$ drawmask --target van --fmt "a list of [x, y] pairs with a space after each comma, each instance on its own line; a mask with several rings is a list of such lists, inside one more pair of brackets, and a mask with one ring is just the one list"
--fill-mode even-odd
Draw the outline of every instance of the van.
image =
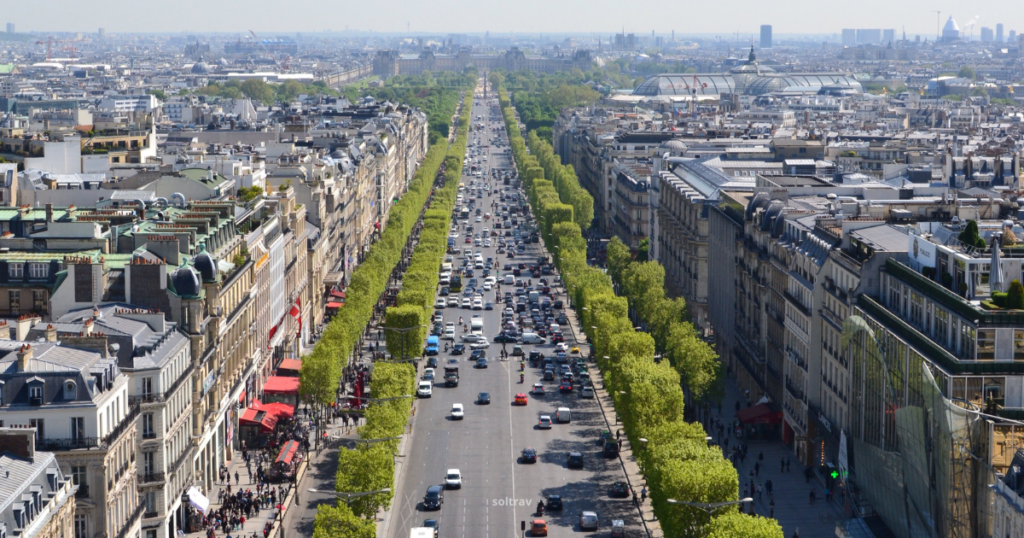
[[508, 286], [510, 286], [514, 285], [515, 281], [514, 275], [510, 274], [506, 274], [504, 278], [504, 284]]
[[566, 407], [559, 407], [556, 412], [556, 418], [557, 422], [562, 423], [571, 423], [571, 410]]
[[439, 339], [437, 335], [432, 335], [428, 337], [426, 349], [425, 354], [429, 356], [432, 355], [438, 355], [439, 351]]
[[537, 303], [539, 300], [540, 296], [539, 292], [535, 291], [531, 291], [530, 293], [529, 291], [529, 302], [532, 303]]
[[442, 264], [441, 271], [450, 273], [452, 271], [453, 267], [452, 263], [448, 262], [446, 262]]
[[418, 383], [417, 394], [418, 396], [424, 398], [431, 397], [432, 393], [432, 381], [423, 380]]
[[478, 315], [474, 315], [471, 321], [471, 331], [475, 333], [479, 331], [482, 332], [483, 328], [483, 321], [482, 317]]
[[521, 338], [523, 344], [544, 344], [546, 340], [535, 333], [531, 332], [524, 332]]

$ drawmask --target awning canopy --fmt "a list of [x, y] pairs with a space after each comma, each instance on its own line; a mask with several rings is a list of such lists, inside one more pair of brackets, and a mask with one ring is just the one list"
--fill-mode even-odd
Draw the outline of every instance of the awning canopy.
[[299, 446], [298, 441], [293, 440], [287, 442], [282, 448], [278, 456], [275, 461], [275, 463], [283, 463], [290, 464], [293, 460], [298, 450]]
[[335, 297], [344, 299], [346, 297], [346, 293], [344, 291], [336, 290], [331, 290], [330, 295], [331, 297]]
[[302, 360], [292, 359], [283, 359], [281, 363], [278, 367], [278, 371], [285, 370], [297, 372], [301, 369], [302, 364]]
[[264, 394], [298, 394], [299, 388], [299, 377], [275, 376], [270, 376], [267, 380], [263, 388]]
[[277, 419], [288, 418], [292, 418], [294, 414], [294, 406], [282, 403], [276, 402], [275, 403], [261, 404], [258, 408], [259, 411], [263, 411], [275, 415]]
[[326, 308], [329, 309], [337, 309], [342, 307], [343, 303], [331, 301], [326, 304]]
[[737, 418], [744, 424], [780, 424], [782, 420], [782, 413], [778, 411], [773, 411], [768, 403], [761, 403], [745, 409], [741, 409], [737, 414]]
[[278, 418], [275, 414], [264, 410], [254, 409], [247, 409], [239, 420], [240, 426], [251, 425], [258, 425], [263, 433], [272, 433], [277, 422]]

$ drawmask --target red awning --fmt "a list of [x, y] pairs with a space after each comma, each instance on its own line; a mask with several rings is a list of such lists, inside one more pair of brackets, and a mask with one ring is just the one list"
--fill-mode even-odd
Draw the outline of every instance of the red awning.
[[287, 442], [282, 448], [278, 456], [275, 461], [275, 463], [284, 463], [289, 464], [292, 462], [299, 447], [298, 441], [293, 440]]
[[299, 377], [275, 376], [270, 376], [267, 380], [263, 388], [264, 394], [298, 394], [299, 388]]
[[737, 418], [743, 423], [748, 424], [780, 424], [782, 420], [782, 413], [778, 411], [773, 411], [767, 403], [762, 403], [745, 409], [741, 409], [737, 414]]
[[243, 390], [240, 394], [238, 402], [241, 403], [245, 401], [246, 393], [247, 392]]
[[292, 418], [294, 414], [294, 407], [290, 405], [276, 402], [277, 403], [263, 404], [258, 407], [258, 411], [264, 411], [269, 414], [273, 414], [277, 419], [286, 418]]
[[331, 301], [333, 302], [327, 302], [326, 307], [328, 309], [337, 309], [342, 307], [343, 303]]
[[272, 433], [279, 418], [272, 413], [266, 411], [254, 409], [247, 409], [239, 420], [240, 426], [249, 425], [259, 425], [262, 433]]
[[302, 360], [292, 359], [283, 359], [281, 363], [278, 368], [278, 370], [285, 370], [297, 372], [301, 369], [302, 364]]
[[333, 297], [342, 298], [342, 299], [346, 298], [346, 292], [337, 290], [333, 290], [330, 292], [330, 296]]

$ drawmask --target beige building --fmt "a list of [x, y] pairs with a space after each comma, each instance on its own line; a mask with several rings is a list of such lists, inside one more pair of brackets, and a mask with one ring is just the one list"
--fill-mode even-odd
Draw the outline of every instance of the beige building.
[[35, 430], [26, 428], [0, 428], [0, 469], [6, 470], [4, 480], [0, 481], [0, 534], [28, 538], [69, 538], [75, 535], [76, 486], [69, 476], [63, 473], [53, 453], [35, 451]]

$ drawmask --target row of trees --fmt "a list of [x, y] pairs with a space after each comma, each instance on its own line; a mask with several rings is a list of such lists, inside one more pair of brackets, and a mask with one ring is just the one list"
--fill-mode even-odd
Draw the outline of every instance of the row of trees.
[[[388, 440], [363, 444], [357, 450], [340, 450], [335, 491], [354, 493], [387, 489], [391, 491], [353, 498], [348, 504], [326, 505], [319, 508], [314, 525], [314, 538], [373, 538], [376, 533], [374, 517], [378, 510], [389, 506], [393, 499], [395, 466], [393, 458], [398, 449], [398, 439], [404, 432], [411, 409], [416, 380], [416, 369], [408, 362], [389, 362], [379, 361], [375, 364], [369, 393], [381, 401], [369, 407], [365, 413], [366, 423], [359, 430], [360, 438], [367, 440]], [[385, 320], [388, 349], [394, 357], [419, 355], [438, 277], [438, 258], [443, 256], [447, 243], [447, 231], [455, 202], [467, 140], [472, 93], [467, 92], [455, 142], [448, 149], [444, 159], [444, 186], [434, 190], [431, 204], [423, 216], [423, 227], [407, 269], [403, 276], [403, 285], [395, 306], [388, 309]], [[431, 179], [435, 178], [439, 168], [434, 165]]]
[[[616, 295], [610, 275], [586, 263], [586, 239], [570, 205], [559, 197], [553, 181], [548, 180], [536, 154], [528, 152], [506, 92], [500, 90], [499, 95], [514, 157], [525, 183], [531, 203], [544, 231], [545, 246], [552, 252], [584, 331], [592, 345], [607, 388], [614, 396], [616, 411], [633, 446], [639, 446], [638, 438], [648, 439], [645, 448], [635, 452], [641, 469], [646, 474], [655, 512], [666, 535], [686, 537], [747, 538], [782, 538], [782, 530], [774, 520], [741, 514], [735, 506], [719, 509], [717, 517], [711, 518], [702, 510], [668, 503], [667, 499], [712, 503], [738, 500], [739, 480], [735, 469], [718, 448], [708, 446], [705, 432], [699, 423], [688, 423], [683, 419], [684, 401], [680, 372], [667, 361], [655, 361], [657, 345], [652, 334], [636, 331], [629, 317], [629, 299]], [[642, 278], [638, 268], [629, 280], [630, 291], [642, 298], [641, 281], [650, 278], [645, 268]], [[681, 320], [685, 308], [675, 302], [664, 306], [675, 319]], [[681, 349], [677, 353], [686, 354], [689, 350]]]
[[[528, 132], [535, 132], [542, 138], [550, 141], [552, 136], [552, 127], [561, 109], [565, 107], [582, 106], [593, 104], [600, 98], [600, 93], [583, 82], [593, 76], [601, 77], [601, 70], [586, 74], [577, 68], [569, 71], [548, 74], [525, 72], [506, 73], [502, 71], [493, 71], [489, 77], [494, 87], [513, 88], [511, 97]], [[597, 84], [591, 80], [590, 85]]]
[[269, 106], [278, 101], [289, 103], [300, 95], [339, 95], [339, 92], [332, 89], [323, 81], [316, 81], [307, 85], [297, 81], [290, 81], [280, 84], [269, 84], [263, 80], [254, 78], [242, 81], [236, 80], [229, 80], [223, 83], [213, 82], [202, 88], [195, 90], [196, 94], [214, 97], [237, 98], [247, 97]]

